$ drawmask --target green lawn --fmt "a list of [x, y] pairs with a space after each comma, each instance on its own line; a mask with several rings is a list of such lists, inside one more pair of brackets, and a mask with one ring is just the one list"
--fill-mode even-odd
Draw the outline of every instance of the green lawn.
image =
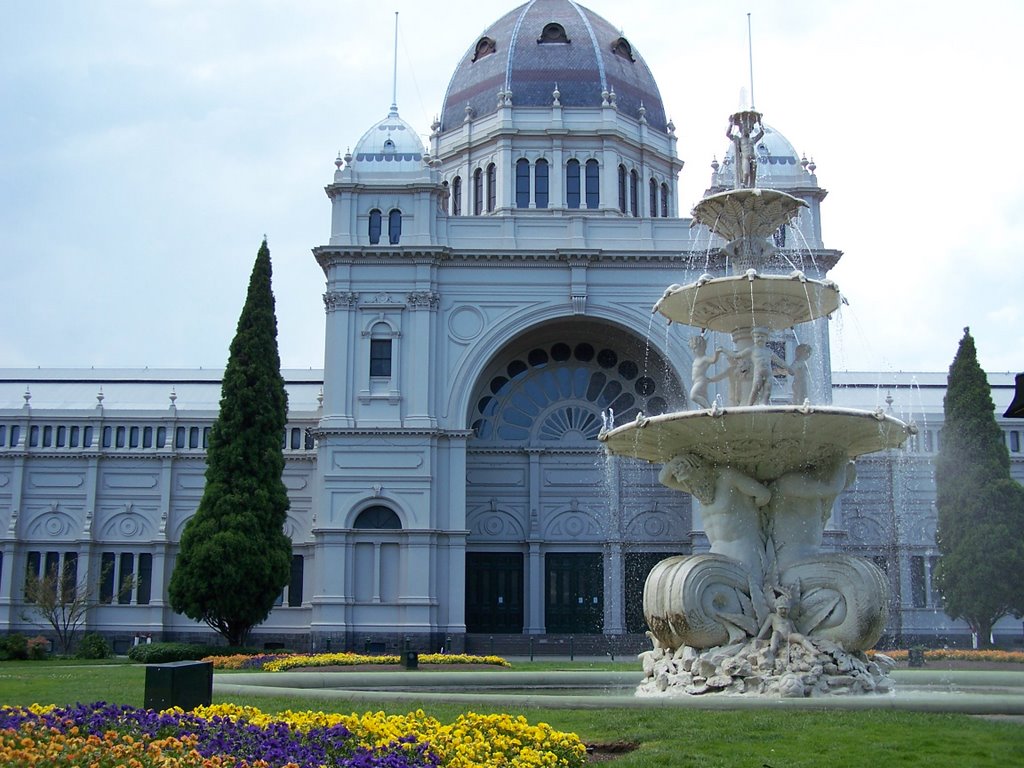
[[[605, 765], [617, 768], [650, 768], [658, 766], [689, 766], [741, 768], [821, 768], [923, 766], [930, 768], [1021, 765], [1024, 760], [1024, 725], [1013, 721], [996, 721], [961, 715], [937, 715], [887, 711], [858, 712], [836, 711], [743, 711], [727, 712], [674, 709], [580, 711], [515, 707], [508, 710], [526, 716], [531, 722], [544, 721], [559, 729], [577, 732], [585, 742], [638, 741], [641, 748]], [[0, 704], [65, 703], [100, 701], [143, 705], [145, 668], [124, 663], [47, 662], [0, 662]], [[309, 699], [255, 696], [234, 702], [255, 706], [265, 711], [320, 709], [347, 712], [383, 708], [378, 702], [371, 705], [339, 698]], [[441, 720], [451, 720], [463, 709], [455, 705], [405, 703], [395, 706], [394, 712], [421, 708]], [[517, 664], [517, 668], [536, 669], [539, 665]], [[586, 663], [572, 668], [591, 668]]]

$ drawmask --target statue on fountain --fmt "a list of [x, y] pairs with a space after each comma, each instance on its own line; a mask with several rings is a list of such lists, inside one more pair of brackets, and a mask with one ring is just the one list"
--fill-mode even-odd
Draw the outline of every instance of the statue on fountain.
[[735, 113], [730, 116], [730, 121], [725, 136], [732, 141], [734, 146], [735, 168], [735, 187], [748, 189], [756, 186], [757, 161], [755, 151], [755, 146], [763, 137], [765, 132], [761, 120], [762, 114], [752, 109]]

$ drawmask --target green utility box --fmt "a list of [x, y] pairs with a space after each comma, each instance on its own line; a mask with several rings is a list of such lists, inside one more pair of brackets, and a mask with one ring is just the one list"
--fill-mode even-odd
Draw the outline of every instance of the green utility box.
[[209, 706], [212, 700], [213, 666], [211, 662], [189, 661], [182, 661], [147, 666], [146, 672], [144, 701], [146, 709], [161, 710], [177, 706], [185, 710], [190, 710], [198, 706]]

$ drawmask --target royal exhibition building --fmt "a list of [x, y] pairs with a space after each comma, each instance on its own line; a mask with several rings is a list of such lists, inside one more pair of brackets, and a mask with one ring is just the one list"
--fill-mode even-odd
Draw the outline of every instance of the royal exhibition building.
[[[310, 370], [284, 371], [290, 407], [283, 443], [290, 507], [285, 528], [293, 547], [291, 579], [271, 614], [250, 639], [256, 646], [392, 652], [407, 641], [419, 649], [511, 653], [565, 651], [632, 654], [647, 645], [641, 600], [646, 574], [663, 557], [707, 551], [699, 501], [658, 483], [659, 465], [608, 454], [598, 436], [611, 426], [694, 406], [691, 377], [698, 349], [725, 346], [729, 335], [665, 321], [651, 310], [668, 286], [728, 273], [732, 266], [719, 238], [679, 209], [677, 135], [641, 51], [612, 24], [571, 0], [531, 0], [490, 24], [457, 62], [427, 144], [393, 105], [323, 177], [331, 223], [329, 242], [309, 244], [324, 276], [325, 359]], [[182, 531], [203, 494], [207, 440], [220, 398], [220, 372], [207, 370], [0, 369], [0, 632], [39, 633], [25, 609], [25, 576], [59, 570], [98, 585], [86, 625], [122, 652], [138, 639], [211, 641], [212, 630], [170, 610], [167, 594]], [[967, 625], [945, 616], [930, 577], [937, 558], [934, 464], [942, 422], [946, 372], [832, 372], [827, 317], [773, 332], [767, 344], [781, 361], [805, 360], [809, 377], [794, 396], [795, 377], [776, 370], [771, 403], [809, 402], [887, 412], [919, 428], [902, 446], [861, 457], [824, 530], [825, 547], [863, 555], [886, 573], [891, 597], [886, 642], [970, 643]], [[782, 133], [766, 125], [756, 143], [757, 185], [795, 195], [807, 205], [774, 235], [778, 272], [824, 280], [843, 255], [823, 239], [826, 190]], [[1015, 479], [1024, 480], [1023, 422], [1002, 417], [1014, 396], [1013, 374], [989, 376]], [[705, 194], [731, 188], [737, 175], [736, 148], [725, 139]], [[718, 407], [729, 389], [724, 355], [706, 394]], [[996, 626], [996, 641], [1020, 638], [1021, 622], [1007, 617]]]

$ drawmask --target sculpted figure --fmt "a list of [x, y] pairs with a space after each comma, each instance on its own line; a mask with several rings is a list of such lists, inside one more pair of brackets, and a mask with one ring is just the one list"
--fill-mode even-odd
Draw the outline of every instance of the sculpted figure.
[[764, 639], [770, 633], [769, 653], [772, 658], [776, 657], [780, 647], [786, 648], [790, 645], [801, 645], [812, 654], [816, 654], [817, 650], [805, 636], [798, 632], [790, 615], [791, 607], [791, 597], [784, 592], [776, 598], [774, 611], [765, 621], [758, 635], [758, 639]]
[[764, 328], [754, 328], [751, 334], [752, 342], [751, 346], [734, 353], [725, 352], [733, 360], [747, 359], [751, 376], [751, 387], [746, 405], [768, 405], [771, 396], [773, 381], [773, 365], [791, 373], [790, 366], [767, 347], [768, 333]]
[[[756, 176], [756, 156], [754, 150], [755, 144], [765, 136], [760, 113], [751, 110], [736, 113], [731, 116], [726, 135], [734, 144], [735, 166], [735, 188], [751, 188], [755, 186]], [[757, 129], [756, 135], [750, 135]]]
[[703, 335], [690, 337], [690, 347], [694, 354], [691, 374], [692, 382], [690, 393], [690, 401], [704, 408], [710, 408], [707, 389], [710, 382], [718, 381], [728, 375], [728, 372], [712, 377], [708, 377], [708, 369], [717, 362], [722, 352], [721, 348], [716, 349], [715, 353], [710, 356], [706, 354], [707, 346], [707, 340]]
[[812, 353], [812, 347], [807, 344], [798, 344], [795, 350], [793, 363], [789, 367], [792, 377], [792, 404], [800, 405], [809, 400], [809, 367], [807, 362]]
[[784, 474], [770, 484], [771, 496], [768, 508], [769, 534], [773, 542], [780, 572], [796, 561], [819, 554], [825, 525], [830, 517], [835, 498], [856, 479], [855, 463], [844, 456], [836, 456], [813, 467]]
[[694, 454], [683, 454], [674, 458], [661, 469], [658, 480], [664, 485], [691, 493], [700, 501], [704, 530], [711, 544], [710, 551], [734, 559], [751, 571], [763, 572], [765, 552], [760, 523], [760, 510], [768, 504], [772, 495], [768, 487], [745, 474], [729, 467], [718, 467]]

